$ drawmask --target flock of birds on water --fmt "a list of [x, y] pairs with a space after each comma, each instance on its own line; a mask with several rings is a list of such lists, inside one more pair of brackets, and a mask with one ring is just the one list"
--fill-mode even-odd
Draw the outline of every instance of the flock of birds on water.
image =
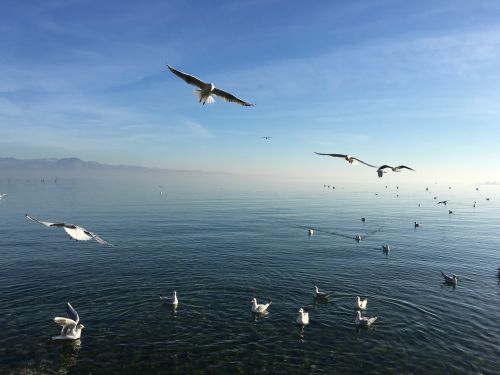
[[[252, 103], [245, 101], [226, 91], [216, 88], [214, 84], [205, 82], [189, 74], [177, 70], [167, 64], [168, 69], [175, 75], [187, 83], [197, 87], [195, 94], [202, 105], [215, 103], [214, 95], [220, 97], [227, 101], [244, 106], [255, 106]], [[68, 317], [55, 317], [53, 321], [62, 327], [60, 335], [51, 337], [54, 340], [76, 340], [80, 338], [84, 325], [80, 323], [79, 314], [68, 301], [66, 308]], [[102, 245], [115, 246], [104, 240], [97, 234], [77, 225], [62, 222], [54, 223], [39, 220], [27, 214], [25, 218], [49, 228], [56, 227], [63, 228], [70, 237], [77, 241], [83, 241], [94, 240]], [[344, 159], [351, 165], [360, 163], [372, 168], [376, 168], [377, 175], [381, 178], [389, 170], [396, 172], [405, 170], [415, 171], [413, 168], [403, 165], [393, 167], [386, 164], [377, 167], [348, 154], [324, 153], [314, 152], [318, 155]], [[378, 319], [377, 315], [373, 317], [362, 316], [361, 312], [367, 309], [368, 300], [356, 296], [354, 307], [356, 311], [354, 322], [359, 327], [369, 327]], [[254, 314], [267, 315], [272, 302], [258, 303], [256, 298], [251, 298], [251, 312]], [[160, 295], [160, 300], [164, 303], [171, 306], [175, 309], [180, 303], [175, 289], [170, 297]], [[302, 326], [309, 324], [309, 313], [300, 307], [296, 319], [296, 323]], [[320, 291], [315, 285], [313, 293], [315, 299], [326, 301], [332, 296], [333, 292]], [[458, 283], [459, 276], [454, 274], [448, 275], [441, 271], [444, 283], [456, 287]], [[382, 249], [387, 255], [391, 249], [389, 244], [383, 244]], [[315, 229], [309, 227], [308, 232], [309, 236], [313, 236]], [[358, 234], [354, 237], [357, 242], [362, 241], [362, 236]], [[449, 201], [444, 200], [436, 203], [446, 206]], [[415, 221], [413, 227], [418, 228], [423, 225]], [[0, 193], [0, 201], [8, 194]], [[262, 136], [266, 140], [270, 140], [272, 136]], [[500, 280], [500, 266], [497, 275]], [[366, 218], [361, 218], [364, 223]], [[475, 208], [477, 202], [473, 202]], [[449, 214], [454, 213], [450, 209]]]

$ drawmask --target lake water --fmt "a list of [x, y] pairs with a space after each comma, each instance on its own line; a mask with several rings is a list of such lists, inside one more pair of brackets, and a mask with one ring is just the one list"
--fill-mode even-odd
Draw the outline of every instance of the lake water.
[[[365, 191], [354, 188], [327, 189], [320, 185], [282, 191], [266, 189], [176, 189], [160, 195], [157, 186], [82, 182], [61, 179], [58, 184], [29, 181], [0, 182], [0, 192], [9, 193], [0, 203], [0, 373], [50, 374], [229, 373], [500, 373], [500, 287], [495, 268], [500, 267], [500, 187], [484, 186], [448, 190], [448, 186], [401, 188], [379, 186]], [[74, 242], [59, 228], [46, 228], [25, 219], [25, 212], [45, 221], [64, 221], [81, 225], [117, 246], [109, 248], [93, 242]], [[66, 302], [71, 301], [86, 328], [78, 342], [54, 342], [49, 339], [60, 332], [52, 318], [66, 315]], [[356, 329], [354, 304], [356, 295], [369, 298], [366, 314], [379, 316], [372, 329]], [[268, 316], [256, 317], [250, 313], [250, 298], [272, 302]], [[312, 294], [314, 285], [335, 292], [329, 303], [315, 303]], [[176, 311], [160, 302], [158, 294], [170, 294], [175, 288], [180, 302]], [[310, 312], [310, 324], [302, 329], [294, 323], [300, 306]], [[457, 288], [444, 285], [440, 271], [461, 276]], [[449, 206], [438, 205], [432, 196], [450, 200]], [[386, 256], [380, 246], [390, 243], [392, 251]], [[307, 227], [318, 229], [313, 237], [307, 236]], [[358, 244], [353, 238], [357, 233], [364, 237]], [[422, 222], [422, 227], [414, 229], [414, 221]]]

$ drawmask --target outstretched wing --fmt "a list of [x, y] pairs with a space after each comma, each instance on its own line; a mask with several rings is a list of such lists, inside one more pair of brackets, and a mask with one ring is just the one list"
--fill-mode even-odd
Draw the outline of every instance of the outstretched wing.
[[193, 76], [183, 72], [179, 71], [168, 65], [167, 66], [171, 72], [177, 76], [182, 79], [187, 83], [196, 86], [200, 88], [204, 88], [207, 84], [199, 79]]
[[322, 153], [315, 152], [315, 154], [334, 157], [346, 158], [348, 156], [346, 155], [340, 154], [336, 154]]
[[352, 159], [357, 161], [368, 166], [375, 168], [377, 168], [376, 166], [369, 164], [357, 158], [353, 157], [352, 158]]
[[26, 217], [30, 220], [38, 223], [45, 226], [50, 227], [64, 227], [65, 225], [65, 223], [54, 223], [41, 221], [32, 217], [27, 214], [26, 213]]
[[77, 326], [77, 324], [74, 320], [61, 317], [55, 317], [53, 321], [62, 326], [61, 335], [65, 336], [72, 330]]
[[79, 321], [79, 317], [77, 312], [76, 311], [68, 301], [67, 306], [67, 313], [71, 320], [72, 319], [76, 325]]
[[392, 167], [388, 165], [383, 165], [379, 167], [378, 170], [382, 170], [388, 168], [392, 169]]
[[217, 88], [215, 88], [212, 92], [213, 94], [223, 98], [225, 100], [229, 102], [233, 102], [244, 106], [254, 106], [254, 104], [247, 102], [244, 101], [229, 93], [224, 91]]
[[396, 168], [397, 170], [402, 169], [406, 169], [414, 171], [415, 170], [411, 168], [403, 165], [398, 166]]
[[114, 245], [104, 240], [95, 233], [87, 231], [85, 231], [87, 235], [88, 234], [95, 240], [100, 244], [110, 246], [114, 246]]

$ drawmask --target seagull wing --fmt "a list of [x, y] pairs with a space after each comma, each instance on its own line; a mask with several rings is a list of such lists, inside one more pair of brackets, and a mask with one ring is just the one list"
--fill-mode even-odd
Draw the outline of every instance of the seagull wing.
[[335, 154], [321, 153], [315, 152], [315, 154], [320, 155], [335, 157], [346, 158], [347, 156], [348, 155], [340, 154]]
[[76, 325], [79, 321], [79, 317], [77, 312], [76, 311], [68, 301], [67, 306], [67, 313], [71, 320], [72, 319]]
[[254, 104], [247, 102], [244, 101], [229, 93], [224, 91], [217, 88], [215, 88], [212, 92], [213, 94], [223, 98], [225, 100], [229, 102], [233, 102], [244, 106], [254, 106]]
[[388, 168], [392, 169], [392, 167], [388, 165], [383, 165], [379, 167], [378, 170], [382, 170]]
[[54, 223], [41, 221], [32, 217], [27, 214], [26, 215], [27, 219], [38, 223], [45, 226], [50, 227], [63, 227], [67, 224], [63, 223]]
[[351, 158], [361, 163], [374, 168], [378, 168], [376, 166], [369, 164], [357, 158], [353, 157]]
[[398, 166], [396, 168], [397, 170], [402, 169], [406, 169], [414, 171], [415, 170], [411, 168], [403, 165]]
[[75, 328], [77, 324], [74, 320], [66, 318], [60, 317], [54, 317], [54, 322], [62, 326], [61, 335], [62, 336], [66, 336], [69, 332]]
[[104, 240], [95, 233], [85, 230], [85, 233], [91, 236], [94, 240], [100, 244], [110, 246], [114, 246], [114, 245]]
[[167, 66], [171, 72], [177, 76], [182, 79], [187, 83], [198, 87], [202, 89], [207, 85], [206, 83], [195, 77], [186, 73], [179, 71], [168, 65]]

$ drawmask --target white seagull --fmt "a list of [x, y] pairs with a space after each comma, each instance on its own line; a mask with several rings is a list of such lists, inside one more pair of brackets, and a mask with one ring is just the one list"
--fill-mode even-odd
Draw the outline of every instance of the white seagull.
[[361, 316], [361, 312], [359, 310], [356, 313], [355, 325], [366, 327], [370, 327], [372, 323], [374, 323], [378, 318], [377, 316], [370, 318]]
[[365, 310], [367, 307], [367, 298], [363, 299], [361, 299], [358, 295], [356, 298], [356, 309], [361, 310]]
[[458, 276], [454, 274], [451, 275], [453, 276], [449, 276], [445, 274], [441, 271], [441, 273], [445, 281], [445, 283], [451, 285], [456, 286], [458, 282]]
[[162, 301], [167, 304], [174, 306], [177, 306], [178, 304], [178, 300], [177, 295], [175, 290], [174, 289], [172, 297], [160, 296], [161, 301]]
[[26, 214], [26, 216], [28, 219], [43, 225], [47, 227], [63, 227], [67, 234], [74, 239], [78, 241], [87, 241], [93, 239], [100, 244], [104, 245], [113, 246], [113, 245], [104, 240], [94, 233], [89, 231], [82, 227], [73, 224], [63, 223], [55, 223], [40, 221]]
[[5, 193], [0, 193], [0, 201], [4, 196], [8, 195]]
[[296, 320], [297, 324], [301, 325], [305, 325], [309, 324], [309, 313], [304, 311], [301, 307], [298, 312], [298, 315]]
[[272, 302], [273, 301], [269, 301], [269, 303], [265, 304], [258, 304], [256, 298], [254, 298], [250, 301], [252, 304], [252, 306], [251, 311], [254, 313], [262, 314], [266, 313], [268, 308]]
[[75, 340], [80, 338], [82, 329], [84, 328], [84, 324], [79, 324], [79, 317], [76, 311], [68, 301], [67, 306], [67, 313], [70, 318], [56, 317], [54, 318], [54, 322], [62, 326], [61, 335], [52, 337], [53, 340]]
[[205, 105], [206, 103], [210, 104], [215, 101], [213, 95], [221, 97], [225, 100], [229, 102], [233, 102], [245, 106], [251, 106], [255, 105], [242, 100], [231, 94], [215, 87], [213, 83], [204, 82], [197, 78], [193, 76], [175, 69], [169, 65], [167, 65], [168, 69], [174, 74], [185, 81], [187, 83], [198, 87], [195, 92], [199, 99], [199, 102]]
[[314, 292], [314, 297], [320, 299], [328, 299], [333, 293], [333, 291], [325, 292], [319, 291], [318, 287], [316, 286], [314, 286], [315, 291]]
[[342, 154], [335, 154], [321, 153], [315, 152], [315, 154], [320, 155], [335, 157], [343, 158], [350, 164], [354, 165], [358, 163], [359, 162], [366, 165], [371, 167], [376, 168], [376, 166], [369, 164], [357, 158], [350, 155]]
[[310, 236], [314, 235], [314, 230], [310, 228], [309, 230], [308, 228], [308, 235]]
[[391, 249], [390, 250], [390, 245], [388, 244], [384, 244], [386, 245], [382, 245], [383, 252], [385, 253], [389, 253]]
[[361, 235], [359, 234], [358, 233], [355, 237], [355, 240], [358, 242], [360, 242], [362, 239]]
[[377, 170], [378, 177], [383, 177], [383, 173], [385, 173], [384, 169], [389, 168], [394, 172], [401, 172], [402, 169], [406, 169], [414, 171], [415, 170], [411, 168], [403, 165], [392, 167], [388, 165], [381, 165]]

